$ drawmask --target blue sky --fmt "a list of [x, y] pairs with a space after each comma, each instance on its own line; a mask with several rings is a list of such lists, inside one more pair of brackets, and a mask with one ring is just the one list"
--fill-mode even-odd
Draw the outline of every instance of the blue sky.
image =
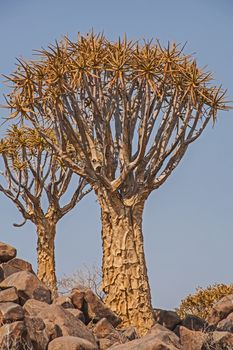
[[[144, 226], [145, 247], [154, 307], [175, 308], [182, 298], [194, 291], [197, 286], [206, 286], [213, 283], [233, 283], [232, 276], [233, 256], [232, 252], [233, 242], [233, 136], [233, 111], [219, 114], [218, 122], [213, 129], [211, 125], [200, 139], [191, 146], [180, 165], [163, 187], [152, 194], [147, 203], [143, 222]], [[0, 73], [6, 74], [13, 71], [16, 57], [31, 57], [32, 50], [45, 46], [67, 33], [74, 40], [78, 32], [85, 33], [93, 28], [97, 32], [102, 31], [112, 40], [126, 33], [130, 39], [151, 38], [159, 38], [164, 45], [168, 40], [180, 43], [187, 42], [186, 51], [194, 53], [201, 66], [208, 65], [208, 69], [213, 71], [217, 81], [227, 88], [229, 99], [233, 100], [233, 50], [232, 39], [233, 3], [229, 0], [168, 0], [164, 1], [112, 0], [87, 1], [71, 0], [1, 0], [0, 5]], [[99, 214], [99, 208], [94, 195], [86, 198], [68, 215], [59, 223], [56, 243], [57, 269], [58, 276], [71, 273], [84, 264], [101, 264], [101, 248]], [[20, 229], [14, 228], [11, 223], [21, 221], [20, 215], [11, 203], [1, 194], [1, 203], [0, 240], [10, 243], [18, 249], [18, 255], [32, 262], [36, 269], [36, 242], [35, 227], [29, 223]], [[7, 91], [1, 80], [0, 87], [0, 95]]]

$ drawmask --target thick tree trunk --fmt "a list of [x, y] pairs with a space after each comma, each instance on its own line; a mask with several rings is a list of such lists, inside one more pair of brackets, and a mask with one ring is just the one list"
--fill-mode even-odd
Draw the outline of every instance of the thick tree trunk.
[[38, 238], [37, 243], [37, 255], [38, 267], [37, 274], [38, 278], [48, 286], [52, 292], [53, 296], [56, 296], [57, 292], [57, 283], [55, 269], [55, 241], [56, 227], [56, 223], [51, 220], [45, 219], [38, 223], [37, 224], [37, 234]]
[[106, 304], [121, 317], [123, 327], [131, 325], [137, 327], [142, 336], [151, 328], [154, 323], [153, 310], [152, 310], [150, 290], [144, 253], [142, 229], [142, 217], [144, 205], [144, 201], [129, 207], [123, 205], [122, 201], [111, 195], [107, 196], [102, 194], [99, 199], [101, 205], [102, 223], [103, 264], [102, 262], [103, 276], [102, 287], [106, 295]]

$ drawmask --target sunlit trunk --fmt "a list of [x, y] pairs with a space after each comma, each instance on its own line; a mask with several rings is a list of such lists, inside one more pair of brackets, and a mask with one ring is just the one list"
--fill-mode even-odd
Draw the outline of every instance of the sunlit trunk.
[[48, 286], [52, 292], [53, 296], [55, 296], [57, 292], [57, 283], [55, 269], [55, 241], [56, 227], [56, 223], [51, 220], [44, 219], [39, 223], [37, 225], [37, 234], [38, 238], [37, 243], [37, 252], [38, 268], [37, 272], [38, 278]]
[[103, 279], [102, 284], [103, 290], [106, 294], [105, 302], [122, 320], [122, 327], [132, 325], [138, 328], [141, 335], [145, 334], [152, 326], [154, 322], [150, 291], [146, 266], [143, 243], [142, 226], [142, 218], [144, 202], [142, 202], [130, 207], [126, 207], [121, 201], [115, 198], [110, 194], [110, 196], [101, 196], [100, 200], [102, 216], [102, 234], [103, 256], [102, 268], [103, 270]]

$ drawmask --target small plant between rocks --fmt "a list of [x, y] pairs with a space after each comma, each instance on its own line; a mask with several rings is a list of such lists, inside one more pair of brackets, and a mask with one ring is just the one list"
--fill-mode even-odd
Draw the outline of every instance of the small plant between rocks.
[[181, 318], [185, 318], [189, 314], [200, 317], [205, 320], [207, 320], [213, 305], [227, 295], [233, 294], [233, 284], [228, 285], [224, 284], [216, 284], [208, 286], [207, 288], [197, 287], [195, 294], [190, 294], [185, 298], [181, 302], [180, 306], [176, 310], [178, 314]]

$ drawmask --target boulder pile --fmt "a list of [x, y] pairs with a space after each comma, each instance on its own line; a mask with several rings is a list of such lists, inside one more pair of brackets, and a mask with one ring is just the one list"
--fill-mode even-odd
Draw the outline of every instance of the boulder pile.
[[120, 328], [121, 319], [109, 309], [90, 289], [82, 287], [75, 289], [68, 295], [61, 295], [52, 300], [50, 291], [36, 276], [30, 263], [16, 257], [16, 249], [0, 241], [0, 350], [7, 350], [137, 350], [233, 350], [233, 295], [227, 296], [214, 305], [212, 312], [207, 322], [197, 317], [189, 315], [183, 320], [173, 311], [154, 309], [155, 324], [149, 332], [143, 337], [139, 338], [136, 328], [131, 327], [124, 329]]

